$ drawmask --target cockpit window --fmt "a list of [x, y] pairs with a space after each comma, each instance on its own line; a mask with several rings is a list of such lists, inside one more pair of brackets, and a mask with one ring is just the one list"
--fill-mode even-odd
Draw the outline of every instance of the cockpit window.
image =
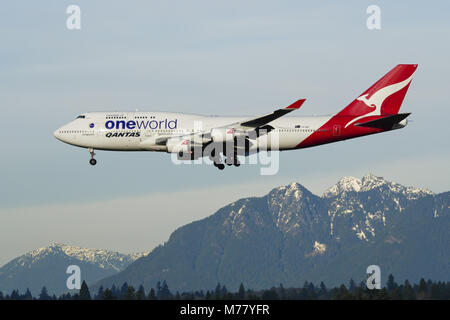
[[79, 119], [77, 118], [84, 119], [85, 117], [85, 115], [80, 115], [76, 118]]

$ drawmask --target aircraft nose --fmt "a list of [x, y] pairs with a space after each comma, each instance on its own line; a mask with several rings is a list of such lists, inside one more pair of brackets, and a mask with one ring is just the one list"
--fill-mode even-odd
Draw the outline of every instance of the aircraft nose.
[[61, 140], [61, 128], [60, 128], [56, 130], [55, 130], [53, 134], [55, 138], [58, 138], [56, 139]]

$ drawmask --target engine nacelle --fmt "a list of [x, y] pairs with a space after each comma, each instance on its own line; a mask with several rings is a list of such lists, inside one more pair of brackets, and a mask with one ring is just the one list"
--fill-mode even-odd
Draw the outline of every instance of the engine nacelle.
[[190, 149], [190, 145], [189, 140], [169, 139], [166, 144], [168, 154], [169, 153], [177, 153], [181, 152], [185, 153], [189, 151]]
[[233, 142], [234, 140], [235, 134], [235, 130], [232, 128], [215, 128], [211, 130], [211, 138], [213, 142], [218, 143], [222, 143]]
[[169, 153], [177, 153], [177, 160], [195, 160], [202, 157], [202, 145], [197, 144], [193, 143], [189, 140], [185, 139], [186, 140], [180, 139], [169, 139], [166, 144], [168, 154]]

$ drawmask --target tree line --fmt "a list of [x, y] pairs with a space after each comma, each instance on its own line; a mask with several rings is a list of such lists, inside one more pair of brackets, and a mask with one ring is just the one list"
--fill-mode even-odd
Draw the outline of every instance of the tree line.
[[151, 288], [147, 293], [142, 285], [136, 288], [126, 283], [119, 287], [114, 286], [105, 289], [101, 286], [96, 294], [92, 294], [84, 280], [78, 293], [66, 293], [59, 296], [49, 294], [44, 285], [39, 295], [34, 298], [28, 289], [22, 295], [18, 290], [14, 290], [8, 295], [4, 295], [0, 290], [0, 300], [222, 300], [302, 300], [450, 300], [450, 282], [439, 282], [421, 279], [418, 284], [412, 284], [407, 280], [401, 284], [397, 284], [391, 273], [385, 286], [378, 290], [369, 290], [364, 282], [357, 284], [352, 280], [347, 284], [328, 289], [322, 281], [319, 286], [309, 282], [305, 282], [302, 288], [284, 288], [282, 284], [271, 289], [256, 291], [245, 288], [242, 282], [237, 292], [229, 292], [225, 286], [218, 283], [214, 290], [185, 292], [181, 293], [172, 293], [165, 281], [157, 283], [156, 288]]

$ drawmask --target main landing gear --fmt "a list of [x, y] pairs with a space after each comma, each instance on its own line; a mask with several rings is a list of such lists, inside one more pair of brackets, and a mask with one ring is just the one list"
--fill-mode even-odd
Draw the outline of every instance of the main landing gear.
[[[238, 159], [236, 158], [232, 158], [228, 157], [227, 159], [226, 157], [225, 163], [229, 166], [233, 165], [237, 167], [241, 166], [240, 165], [240, 163]], [[222, 160], [218, 159], [214, 159], [213, 162], [214, 166], [218, 168], [219, 170], [223, 170], [225, 168], [225, 164], [220, 161]]]
[[222, 163], [218, 162], [213, 162], [214, 166], [218, 168], [219, 170], [223, 170], [225, 167], [226, 166]]
[[[225, 165], [222, 161], [220, 156], [216, 157], [214, 153], [210, 158], [211, 161], [213, 161], [213, 165], [220, 170], [223, 170], [225, 167]], [[228, 166], [235, 165], [233, 166], [239, 167], [240, 165], [240, 163], [236, 155], [235, 157], [227, 157], [225, 161], [225, 162]]]
[[96, 165], [97, 161], [94, 159], [95, 153], [93, 148], [89, 148], [88, 150], [91, 156], [91, 158], [89, 162], [92, 166]]
[[225, 163], [229, 166], [233, 165], [237, 167], [241, 166], [240, 165], [240, 163], [237, 157], [227, 157]]

